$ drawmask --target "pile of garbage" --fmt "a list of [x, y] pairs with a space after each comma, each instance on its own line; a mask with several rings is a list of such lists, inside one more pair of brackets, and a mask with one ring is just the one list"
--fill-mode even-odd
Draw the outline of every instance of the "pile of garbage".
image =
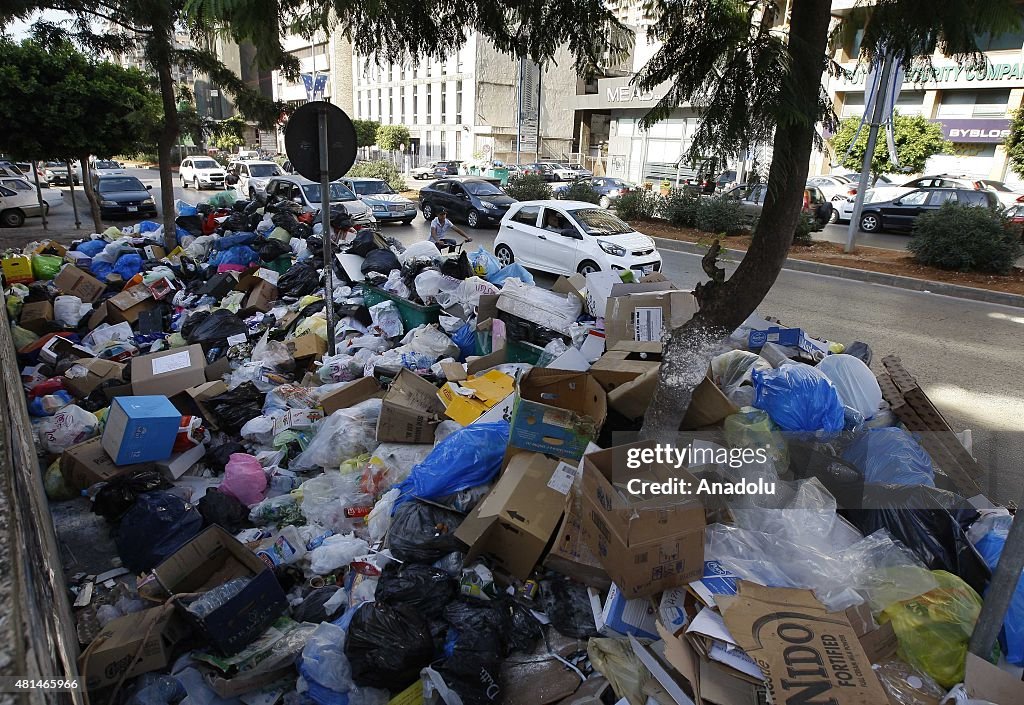
[[722, 344], [674, 438], [636, 441], [660, 368], [664, 333], [694, 315], [696, 300], [662, 274], [617, 271], [562, 278], [548, 291], [517, 263], [503, 267], [486, 249], [444, 256], [429, 241], [406, 248], [335, 213], [330, 236], [337, 255], [325, 263], [321, 225], [311, 216], [219, 194], [198, 208], [180, 204], [175, 248], [167, 252], [162, 226], [147, 221], [71, 243], [38, 242], [1, 258], [6, 302], [48, 498], [84, 506], [104, 520], [118, 550], [106, 572], [68, 576], [83, 646], [78, 671], [91, 696], [136, 705], [195, 703], [218, 705], [442, 703], [743, 705], [764, 702], [1012, 705], [1024, 701], [1024, 584], [1019, 586], [992, 663], [967, 653], [967, 644], [1014, 517], [976, 492], [977, 464], [896, 357], [886, 358], [876, 376], [868, 344], [821, 341], [803, 330], [753, 316]]

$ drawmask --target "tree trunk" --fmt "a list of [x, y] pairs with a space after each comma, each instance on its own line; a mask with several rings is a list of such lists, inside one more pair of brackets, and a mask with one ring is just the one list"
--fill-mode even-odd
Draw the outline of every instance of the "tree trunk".
[[179, 130], [178, 119], [170, 61], [170, 40], [168, 36], [166, 51], [160, 51], [158, 60], [155, 67], [158, 75], [164, 112], [164, 123], [158, 141], [159, 172], [160, 176], [162, 218], [164, 229], [164, 240], [166, 249], [169, 253], [177, 244], [176, 238], [174, 185], [171, 160], [173, 147], [177, 141]]
[[700, 310], [687, 324], [668, 333], [659, 376], [659, 382], [647, 411], [640, 437], [662, 441], [674, 438], [691, 400], [693, 391], [703, 378], [710, 360], [720, 348], [721, 342], [755, 310], [776, 281], [789, 251], [801, 211], [815, 127], [814, 121], [825, 62], [825, 54], [831, 6], [829, 0], [801, 0], [793, 3], [789, 39], [792, 73], [788, 80], [792, 101], [787, 110], [802, 116], [777, 125], [768, 183], [768, 192], [751, 244], [732, 277], [722, 283], [707, 283], [696, 291]]
[[91, 175], [89, 169], [89, 162], [88, 155], [80, 157], [83, 177], [82, 182], [84, 191], [89, 205], [95, 233], [102, 233], [103, 229], [99, 200], [93, 187]]

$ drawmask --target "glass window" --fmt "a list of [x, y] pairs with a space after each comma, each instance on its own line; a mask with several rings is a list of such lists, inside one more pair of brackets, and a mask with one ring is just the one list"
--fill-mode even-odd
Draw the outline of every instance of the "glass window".
[[626, 137], [631, 136], [634, 134], [635, 119], [629, 118], [619, 118], [617, 121], [618, 130], [617, 135]]
[[98, 191], [101, 193], [110, 193], [120, 191], [146, 191], [145, 187], [140, 180], [134, 177], [104, 177], [98, 180]]
[[282, 172], [278, 166], [274, 164], [254, 164], [248, 166], [250, 176], [262, 178], [281, 175]]
[[895, 109], [901, 114], [910, 116], [917, 115], [921, 115], [923, 111], [924, 91], [902, 91], [897, 99]]
[[[330, 199], [331, 203], [338, 202], [353, 201], [357, 200], [356, 196], [346, 187], [342, 183], [332, 182], [330, 185]], [[320, 184], [304, 184], [302, 188], [305, 194], [307, 200], [311, 203], [320, 204]]]
[[930, 194], [929, 201], [929, 205], [940, 206], [947, 202], [954, 202], [958, 201], [956, 191], [935, 191]]
[[977, 97], [977, 93], [973, 91], [943, 91], [941, 95], [941, 101], [937, 109], [937, 115], [940, 118], [955, 117], [972, 117]]
[[588, 235], [615, 235], [633, 232], [634, 229], [615, 215], [606, 210], [597, 208], [585, 208], [570, 213]]
[[546, 230], [558, 233], [568, 228], [572, 227], [567, 217], [559, 211], [549, 208], [545, 208], [542, 221], [542, 227]]
[[380, 87], [377, 90], [377, 119], [383, 123], [383, 97], [382, 99], [383, 91]]
[[450, 182], [437, 182], [429, 187], [432, 190], [437, 191], [443, 193], [451, 193]]
[[920, 190], [918, 191], [911, 192], [900, 198], [900, 205], [909, 206], [914, 206], [923, 205], [928, 198], [930, 191]]
[[388, 89], [388, 99], [389, 103], [388, 122], [393, 124], [395, 121], [395, 115], [394, 94], [393, 96], [394, 89], [390, 87]]
[[840, 116], [841, 118], [856, 117], [863, 115], [865, 107], [863, 92], [847, 92], [844, 97], [844, 101]]
[[455, 101], [456, 99], [455, 112], [456, 110], [455, 120], [456, 124], [461, 124], [463, 119], [462, 114], [463, 111], [462, 106], [463, 95], [462, 94], [462, 81], [458, 80], [456, 83], [456, 94]]
[[3, 185], [16, 191], [34, 191], [34, 188], [26, 181], [22, 179], [9, 179], [4, 180]]
[[984, 90], [978, 92], [973, 111], [973, 117], [1001, 117], [1006, 115], [1010, 94], [1009, 88], [1004, 90]]
[[504, 195], [503, 191], [492, 183], [485, 181], [467, 181], [464, 185], [467, 191], [474, 195], [481, 196], [485, 196]]
[[440, 94], [440, 108], [441, 114], [440, 118], [441, 124], [447, 124], [447, 84], [443, 83], [439, 84]]
[[995, 51], [1020, 50], [1024, 44], [1024, 30], [1018, 30], [1004, 33], [996, 36], [988, 34], [982, 35], [977, 38], [978, 46], [981, 51]]
[[399, 97], [397, 119], [398, 124], [405, 124], [403, 118], [406, 113], [405, 108], [405, 88], [403, 85], [399, 90]]
[[414, 85], [411, 87], [412, 95], [412, 124], [419, 124], [422, 122], [421, 117], [419, 114], [418, 101], [418, 87]]

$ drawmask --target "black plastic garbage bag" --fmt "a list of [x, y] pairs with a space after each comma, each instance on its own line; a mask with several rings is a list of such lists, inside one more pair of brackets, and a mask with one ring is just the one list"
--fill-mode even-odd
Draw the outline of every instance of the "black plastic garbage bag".
[[859, 341], [854, 341], [845, 348], [844, 353], [856, 357], [870, 367], [873, 357], [873, 352], [870, 346], [866, 343]]
[[388, 563], [378, 581], [375, 595], [376, 601], [396, 605], [402, 604], [410, 606], [429, 618], [440, 618], [448, 604], [458, 593], [458, 581], [443, 570], [428, 565]]
[[134, 505], [138, 496], [145, 493], [169, 488], [173, 486], [157, 470], [139, 470], [128, 474], [116, 477], [106, 483], [95, 495], [92, 508], [93, 512], [109, 520], [117, 520]]
[[294, 235], [294, 232], [299, 223], [295, 215], [289, 211], [284, 210], [274, 213], [271, 219], [274, 226], [283, 228], [285, 230], [290, 234]]
[[430, 664], [436, 655], [429, 625], [417, 610], [409, 606], [373, 602], [363, 604], [354, 615], [348, 629], [345, 651], [351, 666], [353, 680], [357, 685], [387, 689], [398, 693], [416, 681], [422, 668]]
[[797, 480], [817, 478], [835, 498], [840, 508], [859, 506], [864, 493], [864, 477], [862, 472], [854, 465], [833, 454], [828, 446], [789, 438], [788, 446], [789, 460], [789, 469]]
[[414, 501], [402, 504], [395, 511], [387, 536], [386, 542], [395, 557], [404, 562], [411, 563], [430, 564], [455, 551], [462, 550], [463, 544], [452, 535], [464, 517], [456, 512], [422, 502]]
[[[180, 332], [181, 336], [186, 340], [190, 337], [197, 327], [207, 319], [212, 314], [208, 311], [198, 311], [188, 315], [183, 322]], [[196, 279], [194, 283], [197, 289], [205, 285], [205, 280]]]
[[854, 508], [841, 509], [840, 513], [865, 535], [883, 528], [912, 551], [932, 570], [944, 570], [959, 576], [982, 595], [991, 577], [990, 569], [966, 536], [966, 530], [979, 516], [978, 511], [963, 498], [951, 492], [923, 485], [910, 486], [865, 484], [863, 501]]
[[247, 382], [234, 389], [212, 398], [206, 402], [206, 406], [217, 418], [218, 424], [223, 431], [238, 432], [244, 424], [251, 419], [261, 415], [265, 395], [258, 390], [251, 382]]
[[224, 231], [230, 231], [234, 233], [246, 232], [247, 230], [249, 219], [245, 214], [239, 211], [232, 211], [219, 226]]
[[376, 241], [375, 234], [372, 230], [367, 229], [363, 229], [356, 234], [349, 246], [348, 252], [365, 258], [372, 252], [379, 249], [379, 245]]
[[202, 226], [202, 218], [198, 215], [183, 215], [178, 217], [174, 220], [177, 226], [185, 230], [191, 235], [195, 237], [199, 237], [203, 235]]
[[123, 565], [134, 573], [149, 571], [198, 534], [203, 524], [202, 518], [195, 506], [188, 503], [177, 496], [163, 491], [155, 491], [139, 495], [134, 504], [122, 517], [115, 535], [115, 543]]
[[207, 350], [212, 347], [220, 345], [226, 345], [228, 338], [236, 335], [248, 333], [248, 327], [238, 316], [226, 309], [217, 309], [190, 330], [189, 335], [185, 336], [186, 340], [189, 344], [200, 344]]
[[210, 488], [198, 502], [197, 507], [204, 520], [204, 527], [216, 524], [233, 534], [254, 526], [249, 520], [249, 508], [233, 496], [223, 493], [217, 488]]
[[446, 276], [464, 280], [473, 276], [473, 271], [466, 253], [462, 252], [458, 258], [449, 257], [443, 260], [440, 269], [441, 273]]
[[554, 574], [540, 581], [540, 602], [553, 627], [562, 635], [573, 638], [588, 638], [598, 635], [586, 586], [559, 575]]
[[507, 615], [500, 605], [488, 602], [463, 598], [449, 605], [444, 615], [451, 627], [445, 647], [445, 661], [436, 668], [448, 686], [458, 694], [465, 705], [494, 705], [501, 702], [501, 664], [508, 652], [503, 635], [508, 626]]
[[278, 290], [281, 295], [287, 295], [297, 298], [311, 294], [319, 287], [320, 272], [313, 264], [307, 261], [302, 261], [294, 264], [279, 277], [278, 284]]
[[339, 588], [335, 586], [325, 586], [311, 591], [300, 604], [292, 608], [292, 619], [298, 622], [305, 622], [316, 624], [327, 621], [333, 621], [343, 614], [345, 610], [345, 601], [343, 600], [339, 606], [329, 613], [325, 610], [325, 603], [335, 596]]
[[276, 239], [271, 238], [258, 245], [256, 249], [261, 261], [266, 262], [271, 262], [283, 255], [291, 253], [291, 249], [288, 244]]
[[217, 474], [222, 474], [232, 454], [237, 453], [247, 453], [246, 448], [240, 443], [233, 441], [229, 441], [224, 443], [213, 445], [209, 447], [204, 458], [206, 465]]
[[378, 249], [370, 252], [365, 258], [360, 269], [363, 274], [367, 274], [372, 272], [376, 272], [386, 276], [393, 270], [400, 269], [400, 264], [396, 255], [389, 250], [383, 249]]

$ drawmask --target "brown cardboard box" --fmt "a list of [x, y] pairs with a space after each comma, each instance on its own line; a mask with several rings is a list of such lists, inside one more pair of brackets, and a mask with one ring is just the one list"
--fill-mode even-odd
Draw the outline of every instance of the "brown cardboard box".
[[181, 348], [176, 348], [133, 358], [131, 364], [132, 387], [135, 395], [161, 395], [169, 397], [207, 381], [205, 373], [206, 364], [202, 346], [196, 344]]
[[64, 293], [77, 296], [84, 302], [92, 303], [99, 299], [106, 289], [106, 285], [73, 265], [67, 265], [62, 269], [53, 282], [57, 289]]
[[886, 693], [874, 672], [848, 616], [843, 613], [829, 613], [810, 590], [766, 587], [740, 580], [737, 596], [721, 596], [716, 599], [731, 636], [759, 665], [771, 682], [774, 702], [817, 701], [845, 705], [876, 705], [889, 701]]
[[262, 279], [258, 279], [250, 291], [245, 300], [243, 308], [248, 309], [254, 309], [264, 313], [269, 312], [273, 303], [278, 299], [278, 290], [276, 286]]
[[106, 302], [107, 308], [106, 321], [112, 324], [123, 322], [133, 324], [137, 322], [140, 314], [144, 311], [152, 309], [159, 305], [152, 295], [149, 289], [140, 283], [123, 291], [112, 297]]
[[377, 427], [377, 442], [432, 443], [434, 439], [435, 428], [444, 412], [444, 406], [437, 394], [437, 388], [431, 383], [407, 369], [403, 368], [395, 379], [384, 397]]
[[663, 344], [659, 341], [653, 342], [621, 341], [611, 348], [590, 367], [589, 371], [608, 393], [621, 385], [632, 381], [651, 370], [658, 370], [661, 361]]
[[992, 702], [998, 705], [1024, 703], [1024, 682], [972, 653], [968, 653], [966, 659], [966, 669], [964, 682], [967, 693], [971, 698]]
[[102, 437], [97, 437], [81, 443], [71, 446], [62, 453], [60, 462], [61, 472], [67, 484], [76, 490], [84, 489], [98, 482], [110, 480], [115, 477], [137, 471], [153, 469], [154, 464], [149, 462], [118, 466], [102, 447]]
[[692, 292], [675, 290], [660, 292], [636, 293], [608, 298], [605, 314], [605, 330], [608, 349], [623, 341], [660, 341], [665, 330], [680, 326], [687, 322], [699, 310]]
[[535, 367], [519, 378], [516, 384], [516, 397], [511, 420], [509, 445], [524, 449], [576, 460], [582, 456], [588, 444], [598, 436], [607, 416], [607, 401], [605, 392], [589, 373], [547, 369]]
[[211, 382], [216, 381], [222, 381], [224, 377], [232, 372], [231, 362], [226, 355], [216, 359], [213, 363], [207, 365], [205, 369], [205, 374], [206, 380]]
[[[566, 472], [560, 466], [565, 464], [538, 453], [512, 452], [506, 458], [505, 468], [490, 492], [470, 513], [455, 532], [455, 537], [469, 545], [467, 562], [479, 555], [487, 555], [505, 572], [522, 580], [527, 579], [544, 551], [558, 525], [565, 502], [565, 496], [558, 488], [558, 474]], [[569, 486], [575, 468], [569, 468]]]
[[544, 561], [544, 566], [585, 584], [603, 591], [611, 587], [611, 580], [598, 559], [583, 538], [580, 499], [570, 492], [565, 505], [563, 519], [556, 532], [553, 544]]
[[128, 679], [167, 667], [176, 656], [177, 647], [187, 640], [190, 635], [188, 626], [175, 611], [170, 604], [132, 613], [109, 622], [96, 637], [86, 652], [79, 657], [78, 670], [86, 676], [85, 687], [91, 691], [114, 685], [123, 678]]
[[655, 483], [674, 478], [689, 483], [691, 488], [697, 487], [697, 480], [686, 471], [653, 464], [633, 470], [627, 469], [626, 458], [629, 449], [649, 447], [650, 442], [638, 442], [584, 455], [581, 487], [583, 514], [581, 524], [585, 541], [627, 599], [652, 595], [672, 587], [680, 586], [703, 575], [705, 511], [698, 498], [684, 495], [630, 495], [624, 489], [631, 478]]
[[[688, 410], [680, 426], [680, 430], [692, 430], [718, 424], [728, 416], [737, 413], [738, 409], [713, 382], [709, 373], [695, 390]], [[609, 406], [628, 418], [637, 419], [644, 415], [658, 381], [658, 369], [654, 368], [631, 381], [620, 385], [607, 394]]]
[[327, 351], [327, 341], [314, 334], [309, 333], [284, 342], [288, 350], [295, 360], [318, 359]]
[[219, 430], [217, 417], [208, 410], [205, 405], [206, 401], [227, 391], [228, 387], [225, 382], [218, 380], [204, 383], [187, 389], [171, 398], [172, 403], [183, 415], [197, 415], [203, 418], [207, 426], [213, 430]]
[[320, 405], [323, 409], [325, 416], [332, 414], [340, 409], [347, 408], [371, 398], [384, 396], [379, 382], [374, 377], [364, 377], [348, 383], [344, 386], [322, 397]]
[[39, 335], [49, 331], [55, 327], [54, 320], [54, 310], [51, 302], [47, 301], [39, 301], [24, 304], [19, 321], [20, 326]]
[[82, 398], [86, 397], [105, 381], [112, 380], [123, 380], [125, 365], [121, 363], [97, 358], [86, 358], [78, 361], [69, 367], [63, 374], [65, 387], [76, 396]]
[[43, 241], [37, 245], [32, 252], [32, 254], [39, 255], [51, 255], [63, 258], [68, 254], [67, 248], [63, 245], [55, 241]]

